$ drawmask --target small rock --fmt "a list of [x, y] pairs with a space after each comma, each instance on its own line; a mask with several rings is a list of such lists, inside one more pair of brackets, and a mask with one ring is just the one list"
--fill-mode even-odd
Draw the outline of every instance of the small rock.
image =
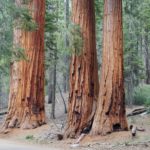
[[81, 146], [78, 144], [80, 143], [75, 144], [77, 143], [73, 144], [69, 147], [74, 148]]

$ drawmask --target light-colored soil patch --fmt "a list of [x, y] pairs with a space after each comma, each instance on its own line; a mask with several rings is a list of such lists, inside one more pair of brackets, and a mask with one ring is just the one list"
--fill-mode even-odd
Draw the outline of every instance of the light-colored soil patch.
[[[150, 150], [150, 115], [145, 115], [143, 116], [139, 115], [131, 117], [128, 118], [128, 121], [129, 125], [132, 124], [136, 125], [137, 127], [141, 127], [145, 129], [145, 131], [143, 132], [137, 132], [137, 136], [134, 138], [132, 138], [130, 131], [124, 132], [117, 132], [110, 134], [106, 136], [101, 136], [93, 137], [88, 135], [85, 138], [80, 144], [79, 147], [73, 148], [71, 148], [71, 146], [75, 141], [75, 139], [64, 140], [60, 141], [57, 140], [57, 133], [63, 133], [64, 131], [64, 127], [66, 120], [66, 114], [62, 113], [64, 112], [63, 108], [61, 109], [61, 105], [59, 105], [59, 110], [60, 109], [62, 110], [57, 114], [57, 118], [58, 119], [54, 120], [47, 119], [48, 124], [42, 126], [36, 129], [28, 130], [15, 129], [11, 130], [12, 131], [7, 134], [0, 134], [0, 139], [3, 139], [11, 141], [16, 141], [21, 143], [41, 145], [45, 145], [47, 146], [55, 149], [55, 148], [63, 150], [69, 150], [73, 149], [80, 150]], [[129, 112], [133, 109], [127, 109], [127, 112]], [[50, 106], [51, 105], [47, 105], [47, 110]]]

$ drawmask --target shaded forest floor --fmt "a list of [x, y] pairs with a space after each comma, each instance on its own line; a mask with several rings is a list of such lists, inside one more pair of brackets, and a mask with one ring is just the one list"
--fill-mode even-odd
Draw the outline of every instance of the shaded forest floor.
[[[64, 126], [66, 122], [66, 115], [64, 112], [63, 101], [58, 98], [60, 100], [57, 100], [56, 105], [56, 119], [54, 120], [48, 118], [50, 117], [47, 117], [47, 124], [40, 127], [36, 129], [29, 130], [25, 130], [15, 129], [10, 132], [6, 134], [0, 134], [0, 139], [3, 139], [32, 145], [37, 144], [43, 145], [47, 147], [49, 147], [60, 150], [69, 150], [73, 149], [80, 150], [149, 150], [150, 148], [150, 115], [139, 115], [131, 117], [128, 117], [128, 121], [129, 125], [131, 124], [135, 124], [138, 128], [142, 127], [146, 130], [143, 132], [137, 132], [137, 136], [134, 138], [131, 137], [131, 135], [130, 131], [126, 132], [116, 132], [104, 137], [99, 136], [95, 137], [86, 136], [84, 140], [80, 143], [79, 147], [73, 148], [71, 148], [71, 146], [75, 141], [75, 139], [58, 141], [57, 138], [57, 133], [63, 133], [64, 131]], [[47, 116], [50, 116], [50, 104], [46, 104], [46, 108]], [[127, 108], [127, 113], [136, 108], [138, 107], [134, 107], [131, 109], [132, 108]], [[67, 100], [66, 96], [65, 97]]]

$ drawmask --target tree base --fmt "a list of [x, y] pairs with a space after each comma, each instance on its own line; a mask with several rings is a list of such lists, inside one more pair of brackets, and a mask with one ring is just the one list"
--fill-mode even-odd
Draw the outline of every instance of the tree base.
[[113, 132], [124, 131], [128, 131], [128, 127], [126, 119], [123, 120], [122, 118], [122, 122], [118, 121], [121, 123], [111, 121], [114, 119], [114, 118], [111, 120], [107, 118], [106, 120], [101, 120], [99, 125], [95, 124], [94, 124], [90, 134], [93, 135], [100, 135], [104, 136], [109, 134]]
[[22, 113], [25, 115], [18, 115], [20, 116], [14, 115], [12, 118], [12, 113], [8, 114], [7, 115], [6, 120], [5, 118], [5, 122], [2, 127], [2, 128], [4, 132], [8, 129], [15, 128], [19, 128], [24, 130], [27, 129], [33, 129], [45, 124], [46, 124], [44, 112], [40, 112], [38, 115], [26, 113]]

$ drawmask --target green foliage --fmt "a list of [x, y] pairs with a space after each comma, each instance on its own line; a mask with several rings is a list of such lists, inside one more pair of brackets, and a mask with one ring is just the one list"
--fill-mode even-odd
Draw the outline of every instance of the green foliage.
[[104, 1], [102, 0], [95, 0], [95, 9], [96, 23], [96, 31], [97, 45], [97, 49], [101, 56], [102, 42], [102, 29], [103, 19], [103, 15], [104, 7], [103, 9], [104, 3]]
[[8, 75], [9, 70], [9, 66], [11, 58], [12, 52], [11, 54], [12, 44], [13, 31], [12, 28], [13, 27], [12, 20], [10, 10], [11, 9], [9, 9], [12, 4], [12, 0], [0, 0], [0, 74], [6, 76], [6, 74]]
[[[57, 38], [60, 40], [58, 40], [59, 42], [57, 43], [58, 49], [62, 49], [60, 50], [64, 51], [68, 52], [69, 56], [70, 55], [74, 54], [78, 56], [82, 54], [83, 44], [83, 40], [80, 26], [79, 25], [71, 24], [67, 27], [69, 28], [65, 28], [61, 29], [62, 30], [58, 33], [57, 34]], [[68, 44], [66, 47], [64, 40], [64, 36], [65, 34], [68, 38]]]
[[37, 24], [33, 19], [31, 15], [31, 13], [27, 7], [26, 6], [18, 7], [14, 5], [13, 5], [9, 8], [11, 8], [12, 16], [14, 19], [15, 20], [14, 25], [16, 27], [26, 31], [33, 31], [37, 29], [38, 28]]
[[140, 4], [139, 9], [140, 7], [139, 15], [140, 16], [138, 16], [141, 21], [141, 26], [142, 24], [143, 28], [148, 29], [150, 32], [150, 1], [148, 0], [144, 0], [143, 3]]
[[57, 48], [57, 44], [58, 38], [57, 40], [58, 24], [58, 20], [59, 18], [58, 13], [58, 9], [60, 8], [57, 8], [58, 2], [58, 0], [46, 0], [46, 6], [45, 23], [45, 43], [46, 59], [45, 61], [46, 69], [50, 67], [51, 66], [52, 66], [56, 63], [55, 56], [55, 52], [59, 51], [58, 50]]
[[25, 53], [25, 50], [23, 48], [19, 47], [15, 47], [14, 49], [13, 47], [12, 53], [11, 62], [23, 60], [26, 60], [27, 62], [28, 59]]
[[26, 5], [30, 2], [32, 1], [30, 0], [22, 0], [22, 4], [25, 4]]
[[34, 138], [34, 136], [32, 135], [28, 135], [24, 138], [27, 140], [33, 140]]
[[125, 77], [126, 93], [126, 99], [128, 104], [132, 104], [133, 98], [134, 88], [138, 86], [143, 79], [144, 81], [145, 77], [144, 59], [143, 52], [142, 33], [143, 28], [141, 25], [140, 12], [142, 11], [141, 6], [144, 2], [142, 2], [139, 0], [136, 1], [136, 3], [132, 0], [131, 1], [125, 0], [123, 2], [123, 19], [124, 43], [124, 73]]
[[73, 24], [72, 26], [71, 24], [69, 30], [70, 28], [70, 33], [68, 37], [69, 37], [69, 48], [71, 52], [72, 53], [76, 55], [81, 55], [82, 54], [83, 44], [83, 39], [80, 26], [78, 25]]
[[143, 105], [150, 106], [150, 85], [142, 85], [138, 86], [135, 90], [134, 95], [134, 104], [137, 105]]

